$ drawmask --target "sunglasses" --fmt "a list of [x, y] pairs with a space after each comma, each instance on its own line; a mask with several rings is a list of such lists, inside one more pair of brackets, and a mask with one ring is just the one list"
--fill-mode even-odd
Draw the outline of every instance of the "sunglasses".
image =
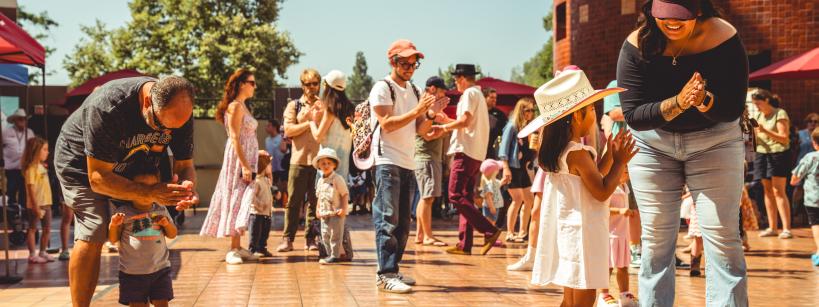
[[151, 103], [151, 111], [154, 123], [157, 127], [156, 131], [163, 131], [170, 130], [170, 129], [163, 125], [160, 120], [156, 114], [153, 103]]
[[402, 68], [402, 69], [407, 70], [413, 69], [417, 69], [419, 68], [421, 64], [420, 61], [416, 61], [415, 63], [411, 63], [399, 61], [396, 61], [396, 64]]
[[316, 81], [312, 82], [302, 82], [303, 87], [304, 86], [311, 87], [315, 87], [320, 85], [320, 82]]
[[534, 113], [535, 111], [534, 109], [529, 108], [522, 110], [526, 113]]
[[257, 85], [255, 80], [250, 80], [242, 82], [245, 83], [251, 84], [251, 86], [256, 87], [256, 85]]
[[806, 122], [806, 123], [811, 124], [819, 124], [819, 121], [817, 120], [809, 120], [807, 121]]

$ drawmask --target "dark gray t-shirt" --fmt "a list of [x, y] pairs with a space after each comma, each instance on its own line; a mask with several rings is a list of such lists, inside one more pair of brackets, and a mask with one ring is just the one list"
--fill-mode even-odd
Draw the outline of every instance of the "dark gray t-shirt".
[[157, 80], [149, 77], [136, 77], [110, 81], [92, 93], [84, 102], [82, 106], [69, 117], [63, 126], [55, 146], [54, 167], [62, 179], [61, 185], [89, 187], [86, 155], [107, 162], [115, 164], [114, 172], [121, 173], [132, 161], [135, 153], [142, 151], [148, 154], [157, 165], [169, 145], [176, 160], [185, 160], [192, 159], [193, 151], [193, 120], [191, 119], [182, 127], [168, 132], [156, 131], [147, 125], [141, 112], [139, 94], [143, 84]]
[[165, 216], [169, 222], [173, 222], [165, 206], [153, 204], [149, 211], [140, 211], [129, 204], [118, 207], [113, 213], [124, 213], [124, 221], [121, 227], [119, 246], [120, 264], [120, 271], [128, 274], [137, 275], [150, 274], [171, 266], [169, 259], [169, 250], [166, 244], [164, 231], [156, 222], [159, 216]]

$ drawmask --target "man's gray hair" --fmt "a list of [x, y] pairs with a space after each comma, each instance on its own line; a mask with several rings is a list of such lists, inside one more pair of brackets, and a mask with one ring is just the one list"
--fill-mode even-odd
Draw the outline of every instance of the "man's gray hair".
[[179, 94], [187, 94], [192, 99], [194, 98], [195, 88], [189, 81], [182, 77], [176, 76], [167, 76], [159, 79], [150, 90], [151, 98], [155, 108], [162, 109], [169, 104], [171, 100]]

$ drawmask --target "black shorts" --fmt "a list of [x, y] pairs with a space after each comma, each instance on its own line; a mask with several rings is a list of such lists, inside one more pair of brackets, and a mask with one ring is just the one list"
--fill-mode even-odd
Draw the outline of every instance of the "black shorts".
[[754, 180], [769, 179], [773, 177], [788, 177], [791, 169], [791, 154], [789, 150], [784, 152], [766, 154], [757, 152], [754, 161]]
[[531, 179], [528, 174], [525, 168], [518, 168], [510, 167], [512, 178], [510, 182], [508, 187], [509, 189], [528, 188], [532, 186]]
[[808, 218], [808, 222], [810, 226], [814, 226], [819, 225], [819, 208], [815, 207], [811, 207], [805, 206], [805, 209], [807, 213]]
[[120, 290], [119, 303], [125, 305], [129, 305], [129, 303], [147, 303], [153, 300], [165, 300], [169, 301], [174, 298], [173, 291], [171, 273], [171, 268], [169, 267], [150, 274], [138, 275], [129, 274], [119, 271], [119, 288]]

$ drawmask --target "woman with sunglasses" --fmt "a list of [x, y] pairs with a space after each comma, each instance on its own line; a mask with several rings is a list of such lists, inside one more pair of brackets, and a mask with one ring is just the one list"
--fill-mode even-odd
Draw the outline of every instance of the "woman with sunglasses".
[[748, 64], [745, 49], [734, 27], [722, 18], [711, 0], [650, 0], [643, 4], [637, 29], [628, 36], [621, 49], [617, 69], [618, 85], [628, 90], [619, 94], [625, 119], [640, 151], [629, 163], [629, 171], [641, 218], [642, 230], [642, 255], [639, 279], [639, 296], [645, 306], [673, 306], [675, 296], [675, 251], [680, 222], [680, 208], [683, 186], [688, 185], [697, 204], [696, 213], [703, 238], [706, 263], [706, 294], [704, 304], [708, 306], [748, 306], [746, 267], [739, 230], [739, 206], [743, 180], [743, 144], [739, 118], [743, 111], [748, 81]]
[[[510, 116], [509, 121], [503, 130], [498, 155], [503, 164], [503, 177], [501, 183], [504, 185], [508, 184], [508, 191], [512, 199], [506, 213], [506, 221], [507, 231], [506, 242], [523, 243], [528, 233], [530, 216], [534, 199], [534, 195], [530, 190], [532, 183], [526, 168], [528, 163], [533, 161], [533, 155], [526, 139], [517, 139], [518, 132], [535, 118], [535, 103], [531, 97], [526, 97], [519, 100]], [[523, 207], [523, 217], [520, 222], [520, 231], [516, 233], [515, 228], [521, 207]]]
[[354, 111], [354, 107], [351, 101], [349, 100], [344, 91], [346, 87], [346, 77], [341, 71], [333, 70], [323, 77], [324, 90], [319, 101], [318, 107], [314, 109], [314, 113], [313, 120], [310, 124], [310, 131], [313, 137], [320, 146], [334, 149], [339, 159], [335, 172], [341, 176], [346, 180], [348, 179], [350, 155], [352, 146], [351, 123], [353, 119]]
[[242, 208], [242, 198], [247, 186], [253, 179], [253, 175], [257, 172], [256, 168], [258, 157], [258, 143], [256, 135], [257, 122], [253, 117], [246, 104], [246, 100], [253, 97], [256, 86], [255, 77], [250, 70], [242, 68], [235, 71], [229, 78], [226, 84], [223, 97], [216, 107], [215, 119], [226, 127], [228, 138], [224, 152], [223, 163], [200, 235], [216, 237], [231, 237], [230, 249], [225, 257], [225, 262], [229, 264], [240, 264], [244, 261], [259, 259], [248, 250], [240, 247], [241, 234], [246, 230], [249, 218], [249, 208]]

